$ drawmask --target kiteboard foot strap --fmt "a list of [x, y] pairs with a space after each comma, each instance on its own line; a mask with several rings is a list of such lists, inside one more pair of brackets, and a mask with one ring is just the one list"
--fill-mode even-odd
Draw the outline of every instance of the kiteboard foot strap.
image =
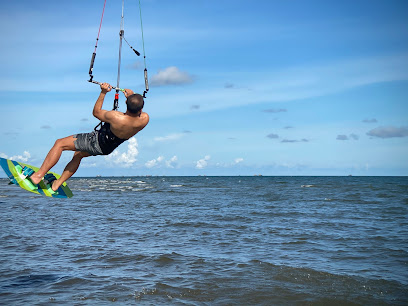
[[27, 186], [32, 190], [37, 190], [38, 188], [30, 179], [30, 178], [35, 172], [34, 170], [26, 166], [23, 167], [23, 168], [19, 165], [18, 165], [14, 168], [16, 168], [18, 175], [19, 173], [20, 178], [26, 182], [26, 186]]
[[34, 170], [30, 168], [25, 166], [22, 170], [22, 174], [26, 176], [26, 178], [29, 177], [27, 178], [31, 177], [31, 174], [32, 176], [35, 172]]
[[52, 188], [53, 182], [57, 179], [54, 174], [50, 173], [47, 173], [44, 177], [43, 181], [46, 186], [47, 186], [47, 190], [52, 194], [54, 195], [58, 195], [58, 191], [54, 191]]

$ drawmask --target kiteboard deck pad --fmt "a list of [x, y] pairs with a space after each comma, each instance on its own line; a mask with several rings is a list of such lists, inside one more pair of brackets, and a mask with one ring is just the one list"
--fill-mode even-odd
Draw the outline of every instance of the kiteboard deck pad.
[[[67, 184], [64, 182], [59, 188], [56, 193], [51, 192], [49, 185], [45, 184], [43, 180], [37, 185], [33, 184], [30, 179], [25, 177], [22, 173], [22, 168], [27, 167], [32, 169], [38, 172], [39, 168], [30, 165], [15, 161], [3, 158], [0, 158], [0, 165], [6, 174], [10, 181], [12, 183], [19, 186], [23, 189], [40, 195], [57, 198], [71, 198], [73, 195]], [[48, 174], [52, 174], [58, 179], [61, 175], [51, 172], [46, 173]]]

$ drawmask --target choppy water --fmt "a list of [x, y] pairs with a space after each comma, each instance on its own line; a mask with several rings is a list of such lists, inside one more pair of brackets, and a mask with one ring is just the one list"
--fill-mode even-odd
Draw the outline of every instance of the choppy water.
[[8, 186], [6, 180], [0, 179], [0, 305], [44, 305], [48, 304], [69, 305], [105, 305], [115, 303], [123, 305], [226, 305], [230, 304], [241, 305], [408, 305], [408, 177], [126, 177], [122, 178], [72, 178], [69, 183], [75, 198], [65, 200], [47, 198], [30, 194], [14, 186]]

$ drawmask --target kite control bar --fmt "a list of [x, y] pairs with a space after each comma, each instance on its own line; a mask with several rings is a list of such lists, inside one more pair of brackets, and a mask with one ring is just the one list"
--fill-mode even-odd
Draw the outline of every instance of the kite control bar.
[[[115, 90], [119, 90], [120, 91], [125, 92], [125, 89], [119, 88], [111, 85], [111, 88]], [[89, 82], [100, 85], [103, 83], [97, 81], [89, 80]]]

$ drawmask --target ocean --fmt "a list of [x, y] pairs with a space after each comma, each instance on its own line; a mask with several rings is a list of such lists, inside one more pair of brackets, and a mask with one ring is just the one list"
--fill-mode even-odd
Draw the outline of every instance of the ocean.
[[68, 182], [74, 194], [72, 199], [54, 199], [35, 195], [8, 184], [6, 179], [0, 179], [0, 305], [165, 305], [408, 305], [408, 177], [199, 177], [119, 177], [73, 178]]

